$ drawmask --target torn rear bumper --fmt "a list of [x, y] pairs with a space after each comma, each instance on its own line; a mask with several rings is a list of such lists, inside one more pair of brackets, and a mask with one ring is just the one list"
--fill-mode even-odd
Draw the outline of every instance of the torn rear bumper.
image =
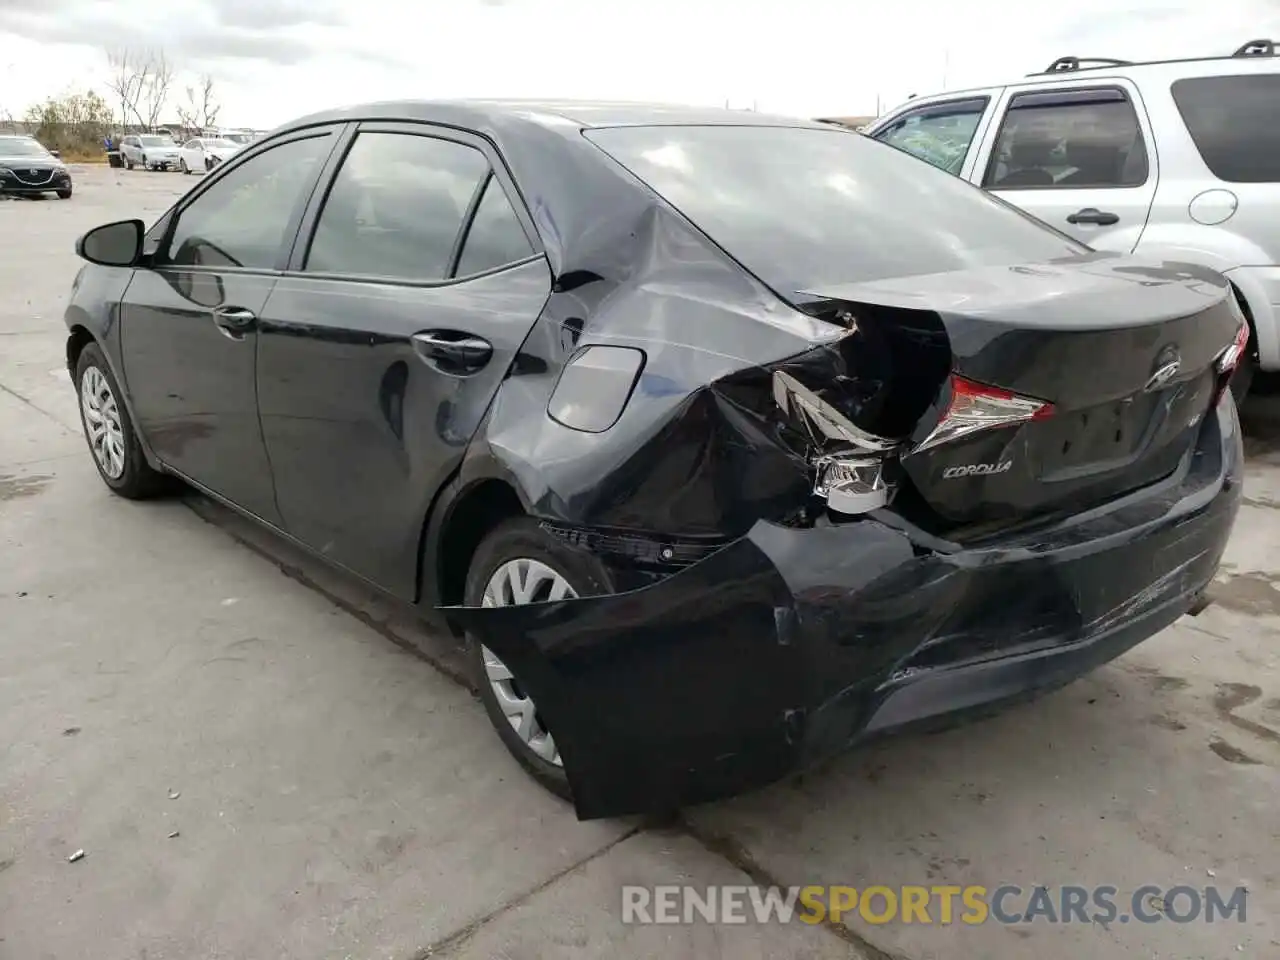
[[517, 607], [449, 608], [445, 614], [500, 656], [518, 674], [557, 740], [581, 819], [667, 810], [730, 795], [780, 779], [872, 735], [1030, 695], [1068, 682], [1164, 628], [1189, 609], [1213, 579], [1240, 503], [1241, 447], [1234, 406], [1228, 401], [1206, 422], [1200, 443], [1175, 474], [1161, 483], [1050, 528], [969, 547], [940, 542], [888, 515], [803, 530], [758, 522], [748, 535], [658, 584], [634, 592]]

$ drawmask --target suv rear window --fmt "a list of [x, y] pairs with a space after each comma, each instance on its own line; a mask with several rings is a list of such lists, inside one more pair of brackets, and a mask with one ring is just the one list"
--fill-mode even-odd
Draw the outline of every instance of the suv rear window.
[[780, 294], [789, 297], [827, 282], [854, 282], [1047, 260], [1079, 253], [1087, 249], [974, 186], [894, 148], [850, 131], [799, 127], [691, 126], [598, 127], [583, 134], [675, 207], [735, 259]]
[[1171, 88], [1173, 98], [1201, 157], [1214, 175], [1224, 181], [1238, 183], [1280, 182], [1280, 74], [1251, 75], [1190, 78], [1175, 81]]

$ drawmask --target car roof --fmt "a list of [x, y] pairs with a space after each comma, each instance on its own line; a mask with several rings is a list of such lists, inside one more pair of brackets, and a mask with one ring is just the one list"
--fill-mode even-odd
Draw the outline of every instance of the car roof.
[[609, 127], [710, 126], [821, 130], [832, 136], [860, 136], [852, 131], [806, 119], [724, 109], [649, 103], [592, 101], [487, 99], [483, 100], [403, 100], [366, 103], [310, 114], [278, 128], [251, 146], [255, 152], [310, 128], [358, 122], [431, 124], [476, 136], [491, 143], [533, 219], [555, 277], [577, 273], [606, 275], [619, 251], [600, 237], [616, 233], [623, 245], [634, 242], [645, 219], [660, 215], [665, 202], [581, 133], [587, 129]]
[[370, 102], [312, 114], [285, 125], [281, 130], [326, 123], [360, 120], [398, 120], [441, 123], [480, 130], [506, 123], [528, 124], [554, 130], [636, 125], [708, 125], [821, 126], [814, 120], [738, 110], [659, 103], [615, 101], [529, 99], [460, 99], [456, 100], [405, 100]]

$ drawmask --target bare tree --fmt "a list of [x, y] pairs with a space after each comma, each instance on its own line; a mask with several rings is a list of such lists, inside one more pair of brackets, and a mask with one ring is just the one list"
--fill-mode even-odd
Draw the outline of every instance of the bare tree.
[[149, 77], [149, 64], [146, 56], [126, 48], [107, 50], [110, 74], [107, 85], [119, 106], [121, 123], [127, 125], [132, 119], [139, 124], [143, 122], [139, 110], [139, 104]]
[[[216, 122], [221, 106], [216, 97], [214, 78], [208, 73], [201, 75], [199, 90], [200, 122], [202, 127], [212, 127]], [[195, 102], [194, 96], [191, 101]]]
[[192, 87], [186, 87], [187, 98], [186, 102], [176, 104], [174, 108], [178, 118], [184, 129], [184, 133], [199, 135], [204, 130], [199, 121], [199, 110], [194, 104], [194, 91]]
[[143, 109], [140, 120], [147, 129], [154, 129], [166, 107], [174, 74], [173, 68], [162, 50], [149, 53], [146, 58], [141, 100]]
[[215, 81], [211, 75], [203, 74], [198, 79], [198, 84], [185, 86], [185, 101], [175, 106], [175, 110], [183, 126], [198, 133], [214, 126], [220, 109], [215, 93]]

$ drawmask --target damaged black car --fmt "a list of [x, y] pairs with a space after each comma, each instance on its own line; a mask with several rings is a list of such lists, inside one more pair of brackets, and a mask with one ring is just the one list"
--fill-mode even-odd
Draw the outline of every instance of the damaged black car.
[[1218, 566], [1241, 500], [1242, 440], [1229, 385], [1250, 333], [1228, 283], [1211, 270], [1094, 252], [972, 186], [892, 148], [830, 125], [737, 112], [635, 105], [479, 102], [370, 104], [311, 116], [279, 129], [223, 164], [149, 228], [137, 219], [95, 228], [77, 243], [84, 260], [67, 312], [67, 354], [90, 450], [105, 484], [127, 498], [155, 495], [175, 476], [420, 610], [467, 641], [481, 699], [503, 742], [531, 774], [590, 818], [673, 809], [770, 783], [871, 736], [992, 708], [1067, 683], [1195, 610]]

